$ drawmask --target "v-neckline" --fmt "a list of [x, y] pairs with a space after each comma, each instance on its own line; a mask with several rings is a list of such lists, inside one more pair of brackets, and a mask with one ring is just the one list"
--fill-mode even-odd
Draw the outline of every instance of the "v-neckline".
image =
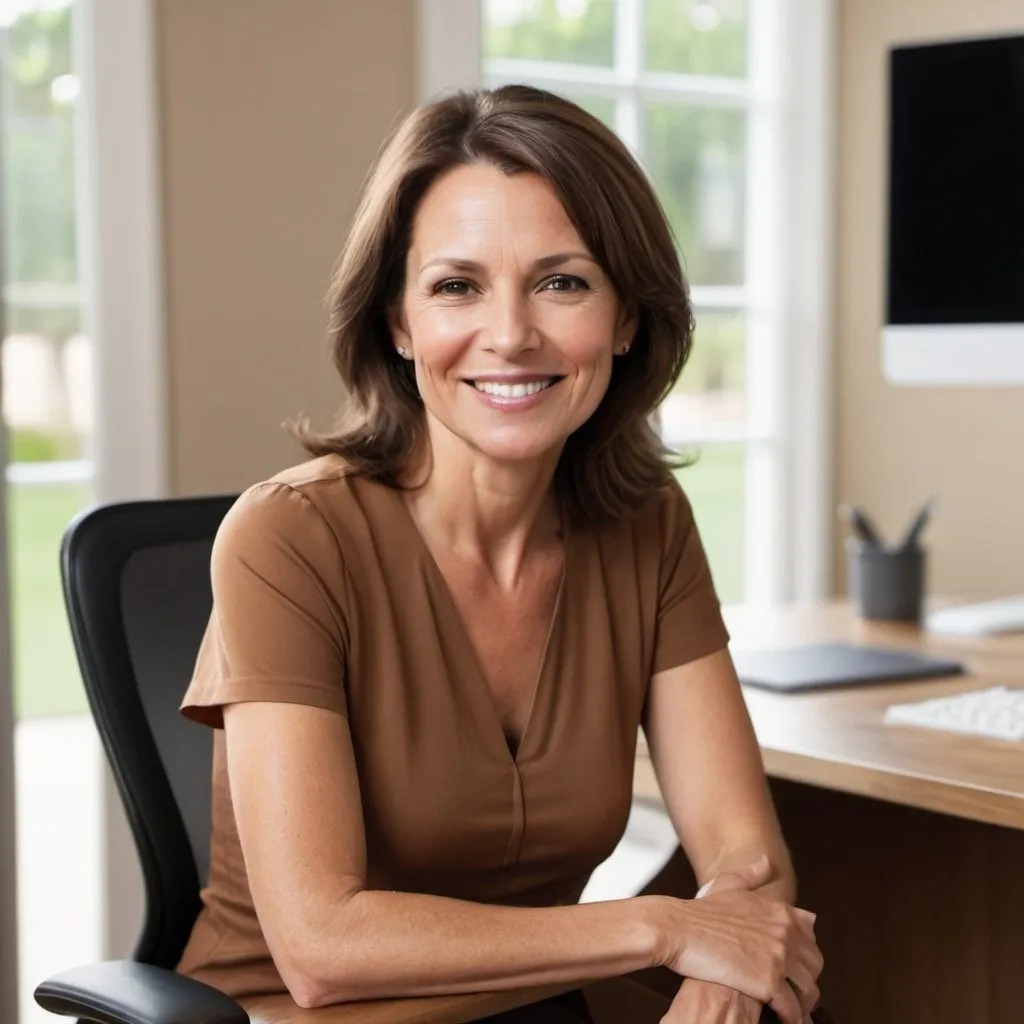
[[518, 771], [523, 761], [528, 740], [537, 730], [535, 721], [544, 696], [550, 665], [550, 651], [564, 616], [563, 609], [570, 577], [570, 564], [573, 530], [562, 509], [561, 524], [563, 550], [561, 575], [534, 683], [526, 719], [514, 750], [506, 732], [481, 658], [449, 584], [401, 492], [393, 491], [433, 585], [454, 625], [457, 635], [455, 639], [472, 671], [473, 684], [465, 688], [486, 728], [495, 736], [500, 756]]

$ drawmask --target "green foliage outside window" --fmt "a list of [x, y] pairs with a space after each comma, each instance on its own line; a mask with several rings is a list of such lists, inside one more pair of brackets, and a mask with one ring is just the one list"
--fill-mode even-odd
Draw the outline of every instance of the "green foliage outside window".
[[614, 0], [495, 0], [484, 0], [484, 53], [487, 58], [527, 59], [610, 67], [614, 58]]
[[747, 35], [746, 0], [645, 0], [644, 64], [647, 70], [744, 78], [747, 70]]
[[76, 289], [77, 279], [73, 103], [55, 100], [53, 82], [72, 73], [71, 10], [63, 8], [24, 13], [0, 33], [2, 52], [5, 262], [9, 299], [6, 315], [8, 333], [36, 333], [61, 341], [81, 329]]

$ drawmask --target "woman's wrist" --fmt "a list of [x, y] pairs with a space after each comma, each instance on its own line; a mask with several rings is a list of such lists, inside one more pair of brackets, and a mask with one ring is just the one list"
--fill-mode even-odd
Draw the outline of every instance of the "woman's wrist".
[[651, 967], [669, 967], [678, 962], [683, 950], [686, 927], [686, 901], [673, 897], [657, 895], [638, 897], [634, 902], [638, 904], [647, 934], [647, 948]]

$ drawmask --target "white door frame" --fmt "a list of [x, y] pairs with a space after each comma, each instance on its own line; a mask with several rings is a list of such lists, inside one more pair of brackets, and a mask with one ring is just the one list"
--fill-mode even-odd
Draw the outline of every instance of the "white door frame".
[[[83, 82], [79, 148], [80, 224], [83, 314], [96, 359], [95, 496], [101, 502], [166, 497], [169, 491], [167, 363], [165, 347], [162, 206], [159, 149], [159, 104], [154, 0], [78, 0], [77, 66]], [[96, 767], [103, 772], [102, 843], [102, 956], [124, 957], [134, 947], [143, 917], [144, 899], [138, 858], [112, 777], [104, 764]]]

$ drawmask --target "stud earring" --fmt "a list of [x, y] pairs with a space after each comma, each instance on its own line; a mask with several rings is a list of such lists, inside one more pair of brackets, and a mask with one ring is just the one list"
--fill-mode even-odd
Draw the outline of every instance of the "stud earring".
[[399, 346], [397, 349], [398, 354], [404, 359], [407, 355], [407, 349], [403, 346]]
[[622, 355], [626, 355], [630, 350], [630, 345], [628, 342], [623, 344], [621, 351]]

